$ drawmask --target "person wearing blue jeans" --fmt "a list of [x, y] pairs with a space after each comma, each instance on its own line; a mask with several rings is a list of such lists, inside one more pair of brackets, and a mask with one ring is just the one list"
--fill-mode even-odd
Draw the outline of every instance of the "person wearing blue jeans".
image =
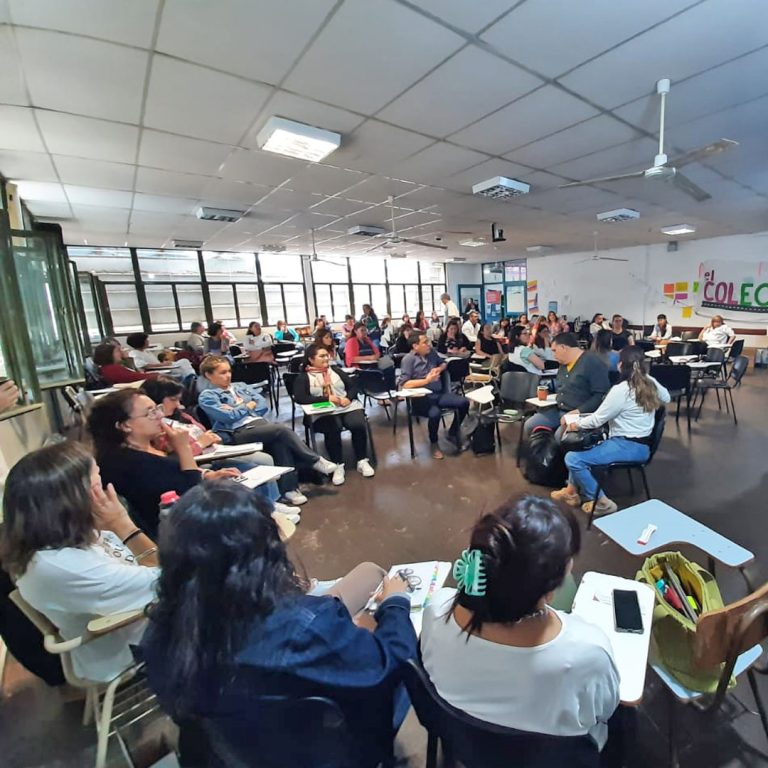
[[648, 460], [657, 411], [670, 401], [670, 393], [645, 371], [644, 351], [636, 346], [627, 346], [621, 349], [619, 363], [620, 381], [612, 387], [596, 411], [590, 414], [567, 414], [562, 417], [562, 426], [569, 431], [598, 428], [608, 423], [609, 438], [591, 449], [583, 451], [571, 451], [565, 455], [565, 464], [569, 471], [567, 487], [551, 492], [552, 498], [574, 507], [580, 505], [583, 511], [597, 515], [608, 514], [617, 510], [617, 505], [603, 493], [597, 499], [598, 485], [592, 473], [592, 468], [618, 462], [642, 462]]
[[442, 376], [447, 366], [433, 348], [429, 338], [423, 333], [413, 333], [410, 338], [411, 352], [406, 355], [401, 362], [401, 371], [400, 386], [405, 389], [422, 388], [429, 389], [431, 394], [413, 398], [411, 403], [413, 412], [428, 419], [428, 429], [433, 458], [443, 459], [444, 455], [438, 446], [438, 433], [441, 416], [441, 409], [453, 409], [455, 414], [449, 432], [449, 439], [456, 444], [458, 451], [462, 450], [459, 428], [469, 409], [469, 399], [449, 391]]

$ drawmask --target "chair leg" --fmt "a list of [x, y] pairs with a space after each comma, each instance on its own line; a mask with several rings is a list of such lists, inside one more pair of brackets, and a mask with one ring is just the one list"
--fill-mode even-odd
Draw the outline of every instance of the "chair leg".
[[627, 467], [627, 472], [629, 480], [630, 490], [632, 496], [634, 496], [635, 492], [634, 480], [631, 467]]
[[735, 425], [738, 425], [736, 414], [734, 400], [733, 402], [732, 389], [726, 389], [724, 397], [726, 398], [726, 403], [728, 398], [730, 398], [731, 404], [731, 409]]
[[676, 415], [675, 420], [677, 425], [679, 422], [679, 420], [681, 404], [682, 395], [680, 395], [677, 399]]
[[764, 730], [767, 738], [768, 736], [768, 719], [757, 685], [753, 669], [749, 669], [747, 673], [748, 679]]
[[[695, 420], [698, 421], [701, 414], [706, 392], [706, 389], [701, 389], [701, 398]], [[695, 403], [695, 394], [694, 396], [694, 405]]]
[[679, 760], [676, 741], [676, 702], [673, 694], [668, 691], [667, 695], [669, 704], [668, 717], [668, 736], [669, 758], [670, 768], [679, 768]]
[[644, 466], [640, 466], [641, 475], [642, 475], [643, 484], [646, 495], [647, 500], [651, 500], [651, 494], [647, 480], [647, 478]]
[[715, 389], [718, 405], [718, 409], [722, 411], [722, 406], [719, 391], [716, 387]]

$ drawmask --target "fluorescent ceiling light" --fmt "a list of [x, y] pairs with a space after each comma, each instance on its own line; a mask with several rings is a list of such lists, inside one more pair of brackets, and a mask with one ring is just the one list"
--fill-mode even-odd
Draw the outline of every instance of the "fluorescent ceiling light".
[[667, 235], [672, 236], [694, 233], [697, 229], [693, 226], [688, 224], [679, 224], [661, 228], [661, 232]]
[[459, 245], [467, 247], [478, 247], [486, 245], [487, 243], [485, 239], [479, 238], [475, 238], [471, 239], [467, 239], [459, 241]]
[[283, 118], [272, 116], [257, 136], [257, 145], [263, 150], [287, 156], [315, 162], [320, 161], [339, 147], [341, 139], [340, 134], [300, 123]]
[[526, 251], [532, 253], [548, 253], [553, 250], [553, 246], [547, 245], [534, 245], [526, 247]]

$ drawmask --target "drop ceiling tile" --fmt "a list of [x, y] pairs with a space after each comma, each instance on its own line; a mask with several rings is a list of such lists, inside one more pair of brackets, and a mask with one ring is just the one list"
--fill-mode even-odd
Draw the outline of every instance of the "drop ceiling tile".
[[191, 3], [186, 0], [166, 0], [157, 45], [157, 50], [192, 61], [253, 79], [275, 84], [283, 78], [333, 6], [333, 0], [291, 0], [289, 9], [282, 3], [255, 3], [251, 0], [219, 0], [215, 3], [203, 2]]
[[[244, 146], [251, 148], [258, 148], [257, 139], [258, 134], [270, 116], [282, 117], [313, 126], [340, 133], [344, 143], [344, 135], [352, 131], [363, 122], [365, 118], [342, 109], [321, 103], [312, 99], [292, 94], [280, 89], [272, 95], [266, 104], [261, 115], [248, 135], [243, 142]], [[327, 159], [331, 164], [335, 155], [331, 154]]]
[[102, 0], [69, 0], [65, 3], [54, 0], [8, 0], [14, 24], [67, 32], [145, 48], [150, 47], [159, 0], [132, 0], [120, 3], [111, 3], [107, 10]]
[[341, 148], [328, 158], [336, 166], [378, 173], [388, 173], [390, 167], [433, 143], [430, 138], [374, 120], [368, 120], [351, 134], [346, 141], [342, 141]]
[[265, 214], [269, 215], [284, 211], [288, 215], [294, 214], [299, 211], [305, 210], [322, 198], [310, 193], [300, 192], [296, 192], [283, 188], [274, 190], [270, 193], [255, 206], [254, 210], [257, 215], [261, 215]]
[[286, 80], [285, 87], [289, 90], [366, 114], [372, 114], [464, 44], [462, 38], [405, 7], [395, 3], [383, 3], [378, 0], [358, 0], [342, 5]]
[[27, 105], [29, 101], [23, 81], [21, 59], [16, 44], [12, 28], [7, 25], [0, 25], [0, 101], [6, 104]]
[[236, 149], [228, 158], [223, 167], [220, 174], [225, 180], [250, 182], [276, 187], [301, 173], [304, 169], [306, 162], [264, 151]]
[[346, 216], [360, 211], [369, 207], [368, 203], [352, 200], [348, 200], [342, 197], [328, 197], [313, 206], [312, 210], [316, 212], [330, 214], [337, 216]]
[[193, 199], [154, 195], [149, 195], [141, 193], [137, 193], [134, 198], [133, 205], [133, 209], [140, 211], [151, 211], [165, 213], [192, 214], [199, 205], [197, 201]]
[[132, 192], [114, 190], [64, 184], [64, 186], [68, 199], [73, 206], [80, 204], [111, 208], [130, 208], [133, 196]]
[[7, 150], [0, 149], [0, 173], [5, 177], [12, 180], [23, 180], [47, 182], [55, 182], [59, 181], [49, 156], [45, 153]]
[[132, 123], [139, 121], [144, 81], [149, 53], [110, 43], [35, 29], [16, 28], [16, 35], [32, 102], [37, 107]]
[[466, 0], [418, 0], [419, 8], [440, 18], [449, 24], [453, 25], [473, 34], [479, 31], [512, 7], [517, 4], [516, 0], [484, 0], [480, 3], [467, 2]]
[[183, 137], [172, 134], [145, 129], [142, 134], [139, 155], [139, 163], [145, 166], [214, 176], [232, 151], [233, 146]]
[[45, 142], [50, 152], [56, 154], [127, 163], [134, 162], [139, 133], [138, 128], [111, 122], [36, 109], [36, 116]]
[[129, 211], [116, 208], [82, 205], [72, 205], [73, 211], [79, 227], [90, 232], [101, 232], [124, 233], [128, 232], [128, 221]]
[[552, 166], [549, 170], [557, 174], [570, 179], [579, 180], [628, 172], [635, 170], [642, 170], [652, 165], [658, 147], [652, 140], [644, 138], [631, 141], [616, 147], [610, 148], [570, 161]]
[[324, 195], [332, 195], [342, 192], [367, 178], [367, 174], [357, 171], [346, 170], [329, 165], [310, 163], [290, 179], [287, 185], [291, 190], [320, 193]]
[[60, 203], [29, 200], [25, 201], [29, 209], [34, 216], [40, 219], [68, 219], [72, 217], [72, 212], [68, 203]]
[[451, 141], [493, 154], [502, 154], [514, 148], [548, 135], [599, 114], [594, 108], [553, 86], [546, 86], [451, 136]]
[[184, 62], [173, 60], [161, 55], [154, 55], [144, 118], [144, 124], [149, 127], [224, 143], [237, 144], [253, 122], [270, 93], [270, 87], [248, 82], [243, 79]]
[[499, 58], [472, 46], [462, 50], [377, 114], [379, 118], [398, 125], [443, 138], [542, 85], [542, 80]]
[[201, 199], [204, 188], [211, 181], [210, 177], [192, 174], [185, 174], [139, 167], [137, 175], [135, 189], [139, 192]]
[[580, 67], [562, 79], [564, 85], [605, 107], [612, 108], [654, 91], [656, 80], [669, 77], [673, 83], [757, 48], [765, 45], [765, 8], [752, 0], [709, 0]]
[[419, 185], [408, 181], [381, 176], [372, 176], [345, 194], [348, 199], [358, 199], [368, 203], [375, 204], [387, 203], [388, 198], [392, 195], [395, 199], [420, 189]]
[[18, 181], [16, 184], [18, 193], [21, 198], [26, 201], [67, 202], [63, 187], [60, 183], [55, 183], [32, 181]]
[[135, 166], [129, 164], [115, 163], [97, 160], [79, 158], [67, 156], [55, 155], [54, 159], [61, 181], [66, 184], [73, 184], [85, 186], [126, 190], [132, 190]]
[[203, 188], [201, 198], [206, 204], [216, 207], [224, 207], [231, 206], [238, 208], [245, 206], [249, 207], [257, 202], [270, 192], [272, 188], [265, 185], [250, 184], [245, 182], [227, 181], [212, 178]]
[[609, 115], [600, 115], [506, 154], [505, 157], [509, 160], [540, 168], [547, 168], [601, 149], [623, 143], [639, 137], [639, 133]]
[[690, 4], [692, 0], [650, 0], [632, 5], [631, 12], [624, 4], [609, 0], [594, 0], [584, 5], [564, 0], [551, 0], [545, 3], [528, 2], [523, 3], [481, 35], [483, 39], [511, 58], [549, 77], [555, 77], [669, 17]]
[[[184, 222], [185, 217], [179, 215], [153, 212], [137, 211], [132, 211], [130, 219], [130, 232], [137, 235], [157, 235], [166, 238], [170, 236], [174, 229]], [[157, 240], [155, 240], [154, 247], [157, 247]]]
[[487, 155], [443, 142], [438, 142], [392, 167], [390, 172], [395, 176], [426, 184], [440, 184], [448, 179], [451, 175], [481, 163], [488, 159]]
[[44, 152], [45, 148], [39, 134], [32, 109], [21, 107], [0, 105], [0, 149], [39, 152]]
[[538, 193], [530, 198], [530, 203], [547, 212], [562, 213], [569, 213], [581, 211], [588, 211], [595, 215], [599, 212], [623, 206], [623, 199], [612, 193], [590, 188], [583, 189], [579, 188], [571, 189], [552, 189]]

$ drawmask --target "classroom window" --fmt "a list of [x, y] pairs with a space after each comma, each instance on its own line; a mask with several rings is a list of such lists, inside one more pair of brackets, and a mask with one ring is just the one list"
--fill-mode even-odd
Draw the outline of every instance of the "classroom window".
[[153, 332], [162, 332], [179, 330], [179, 326], [172, 284], [152, 285], [146, 284], [145, 293]]
[[200, 272], [197, 251], [174, 250], [170, 251], [162, 250], [137, 249], [137, 255], [141, 279], [145, 281], [177, 282], [200, 281]]
[[242, 280], [253, 281], [257, 280], [256, 258], [254, 253], [219, 252], [208, 251], [202, 251], [206, 280], [216, 282]]
[[212, 314], [214, 321], [222, 322], [229, 327], [238, 327], [238, 320], [236, 316], [234, 304], [234, 289], [232, 284], [209, 284], [208, 288], [210, 297]]

